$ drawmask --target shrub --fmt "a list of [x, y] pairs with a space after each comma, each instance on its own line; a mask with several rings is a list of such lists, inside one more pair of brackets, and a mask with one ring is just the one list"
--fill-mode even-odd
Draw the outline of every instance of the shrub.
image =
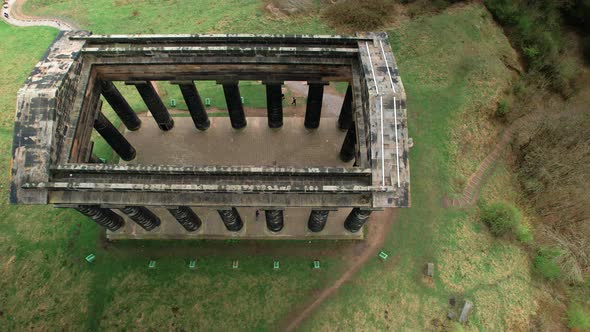
[[508, 101], [504, 99], [500, 101], [499, 100], [496, 111], [496, 116], [499, 118], [504, 118], [508, 113], [510, 109], [509, 108]]
[[481, 220], [489, 226], [492, 233], [496, 236], [501, 236], [515, 230], [519, 223], [521, 218], [520, 212], [513, 206], [507, 203], [502, 202], [498, 202], [485, 207], [483, 209], [481, 216]]
[[566, 312], [568, 321], [568, 328], [572, 329], [584, 331], [590, 331], [590, 316], [584, 309], [584, 307], [576, 303], [572, 303]]
[[562, 27], [562, 17], [563, 7], [566, 2], [547, 0], [532, 1], [522, 0], [483, 0], [486, 6], [498, 22], [507, 28], [508, 34], [513, 42], [522, 52], [528, 66], [529, 71], [538, 72], [545, 76], [550, 82], [552, 88], [567, 97], [574, 92], [571, 82], [578, 71], [572, 63], [562, 63], [562, 54], [567, 47], [566, 42], [563, 38]]
[[580, 70], [578, 63], [574, 59], [570, 57], [561, 57], [557, 61], [551, 73], [551, 78], [552, 86], [557, 90], [561, 92], [563, 96], [567, 98], [574, 94], [577, 88], [575, 85], [575, 78], [577, 77]]
[[554, 280], [558, 279], [561, 275], [561, 270], [556, 262], [556, 258], [562, 254], [557, 250], [549, 248], [539, 248], [537, 252], [533, 262], [533, 266], [538, 273], [544, 277], [550, 280]]
[[517, 240], [523, 243], [527, 244], [531, 244], [533, 241], [533, 236], [532, 232], [527, 224], [521, 223], [519, 223], [516, 228], [515, 233]]
[[322, 14], [333, 26], [342, 27], [355, 30], [372, 30], [384, 24], [392, 14], [394, 7], [394, 2], [390, 0], [366, 0], [362, 1], [352, 0], [344, 0], [328, 7]]

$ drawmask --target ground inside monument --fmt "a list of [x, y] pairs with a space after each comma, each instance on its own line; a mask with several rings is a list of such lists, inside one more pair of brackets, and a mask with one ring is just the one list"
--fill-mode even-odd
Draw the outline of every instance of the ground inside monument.
[[343, 163], [338, 156], [346, 133], [337, 128], [337, 117], [322, 117], [319, 129], [309, 130], [303, 126], [304, 117], [285, 117], [283, 127], [278, 129], [268, 129], [267, 117], [247, 117], [247, 127], [238, 130], [232, 129], [229, 117], [210, 117], [211, 125], [207, 131], [200, 131], [196, 129], [190, 117], [174, 117], [175, 125], [171, 131], [163, 131], [158, 128], [153, 118], [142, 115], [142, 127], [134, 132], [126, 131], [125, 136], [138, 152], [136, 158], [125, 164], [194, 165], [245, 166], [283, 166], [306, 167], [329, 166], [352, 167], [353, 162]]
[[[137, 150], [137, 157], [128, 163], [121, 160], [121, 164], [205, 165], [229, 165], [284, 166], [306, 167], [311, 166], [331, 166], [352, 167], [352, 162], [344, 163], [339, 158], [339, 152], [346, 133], [337, 129], [337, 117], [322, 117], [319, 129], [314, 130], [305, 129], [302, 117], [285, 117], [283, 127], [279, 129], [268, 129], [267, 117], [247, 117], [248, 124], [246, 128], [238, 130], [232, 128], [228, 117], [211, 117], [211, 127], [206, 131], [200, 131], [196, 129], [190, 117], [174, 117], [175, 125], [173, 129], [167, 132], [159, 130], [153, 118], [144, 114], [141, 118], [142, 126], [140, 130], [132, 132], [126, 131], [124, 135]], [[284, 228], [275, 234], [266, 228], [264, 210], [260, 209], [256, 219], [256, 207], [237, 208], [245, 226], [238, 232], [227, 231], [216, 210], [212, 208], [192, 208], [203, 222], [201, 228], [194, 232], [188, 232], [163, 208], [149, 208], [161, 219], [162, 225], [153, 231], [146, 231], [122, 214], [126, 221], [126, 226], [115, 232], [107, 232], [107, 237], [112, 240], [123, 239], [225, 239], [232, 237], [243, 239], [363, 239], [363, 230], [353, 234], [344, 229], [343, 224], [352, 208], [343, 208], [330, 212], [327, 223], [323, 231], [315, 233], [308, 230], [307, 224], [311, 208], [287, 208], [284, 212]]]

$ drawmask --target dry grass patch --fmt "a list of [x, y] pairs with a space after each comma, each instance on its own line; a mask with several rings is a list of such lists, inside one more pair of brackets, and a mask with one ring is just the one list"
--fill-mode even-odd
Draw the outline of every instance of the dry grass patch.
[[526, 252], [514, 244], [504, 241], [495, 240], [487, 231], [483, 230], [475, 216], [467, 216], [454, 222], [458, 224], [452, 232], [461, 235], [457, 236], [452, 246], [447, 247], [439, 258], [440, 280], [450, 289], [459, 294], [463, 294], [475, 303], [476, 310], [473, 315], [478, 325], [494, 330], [515, 329], [520, 330], [528, 321], [529, 316], [535, 312], [534, 300], [532, 294], [529, 259]]

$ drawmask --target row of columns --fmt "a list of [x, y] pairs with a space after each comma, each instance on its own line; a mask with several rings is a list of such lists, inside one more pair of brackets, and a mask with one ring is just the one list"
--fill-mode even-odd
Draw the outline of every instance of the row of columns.
[[[125, 84], [134, 85], [161, 130], [166, 131], [171, 130], [174, 126], [174, 121], [158, 94], [151, 81], [132, 81]], [[134, 111], [112, 82], [101, 81], [101, 93], [127, 128], [132, 131], [138, 130], [141, 126], [141, 121]], [[93, 126], [97, 131], [121, 158], [127, 161], [134, 159], [136, 153], [134, 148], [103, 114], [99, 112]], [[196, 128], [203, 131], [210, 127], [210, 122], [203, 102], [193, 81], [173, 81], [180, 89], [192, 119]], [[356, 140], [354, 129], [352, 99], [352, 89], [349, 84], [338, 120], [339, 129], [348, 131], [340, 154], [342, 161], [350, 161], [354, 156]], [[217, 83], [222, 84], [231, 124], [234, 129], [240, 129], [246, 127], [247, 123], [237, 81], [226, 81]], [[284, 82], [278, 81], [263, 82], [266, 87], [268, 123], [269, 128], [280, 128], [283, 124], [282, 86]], [[307, 129], [315, 129], [319, 127], [320, 122], [324, 88], [327, 82], [308, 82], [309, 87], [304, 124]]]
[[[123, 218], [108, 208], [103, 208], [97, 205], [80, 205], [75, 209], [89, 217], [98, 224], [112, 231], [120, 229], [124, 224]], [[125, 214], [144, 229], [150, 231], [161, 225], [161, 219], [144, 206], [127, 206], [118, 210]], [[180, 206], [175, 208], [169, 208], [168, 211], [187, 231], [192, 232], [197, 230], [202, 226], [202, 221], [190, 207], [184, 206]], [[344, 222], [345, 229], [353, 233], [358, 232], [369, 218], [371, 211], [358, 208], [353, 208]], [[240, 231], [243, 227], [243, 222], [236, 208], [232, 207], [227, 209], [221, 209], [217, 210], [219, 215], [227, 230], [234, 232]], [[283, 210], [279, 209], [264, 209], [267, 228], [273, 232], [280, 232], [284, 226], [284, 215]], [[313, 232], [321, 232], [324, 228], [327, 222], [329, 210], [312, 210], [308, 220], [308, 229]]]

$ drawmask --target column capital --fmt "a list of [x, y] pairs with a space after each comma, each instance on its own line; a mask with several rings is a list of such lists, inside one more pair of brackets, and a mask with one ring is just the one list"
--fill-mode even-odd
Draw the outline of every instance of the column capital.
[[160, 226], [161, 222], [160, 218], [147, 208], [142, 206], [126, 206], [120, 210], [140, 226], [147, 231], [151, 231]]
[[102, 208], [97, 205], [80, 205], [74, 208], [83, 214], [89, 217], [93, 220], [98, 224], [114, 232], [124, 226], [124, 222], [123, 218], [109, 209]]
[[201, 227], [202, 223], [201, 219], [200, 219], [190, 207], [186, 206], [178, 206], [180, 207], [172, 208], [168, 209], [169, 213], [189, 232], [193, 232], [197, 230]]
[[329, 82], [318, 80], [309, 80], [311, 81], [307, 81], [307, 85], [329, 85]]
[[153, 85], [153, 82], [151, 81], [144, 81], [138, 80], [140, 81], [125, 81], [125, 85]]
[[237, 79], [228, 78], [228, 79], [217, 80], [216, 83], [216, 84], [225, 85], [237, 85], [239, 84], [239, 80]]
[[267, 85], [284, 85], [284, 81], [278, 80], [264, 80], [263, 79], [262, 84]]
[[234, 206], [233, 208], [227, 209], [221, 208], [223, 209], [217, 209], [219, 215], [228, 231], [236, 232], [242, 230], [243, 226], [243, 222], [241, 218], [237, 209]]
[[173, 85], [190, 85], [194, 84], [194, 81], [192, 80], [175, 80], [168, 82]]
[[362, 211], [374, 212], [377, 211], [384, 211], [384, 208], [374, 207], [368, 207], [364, 206], [366, 207], [354, 207]]

